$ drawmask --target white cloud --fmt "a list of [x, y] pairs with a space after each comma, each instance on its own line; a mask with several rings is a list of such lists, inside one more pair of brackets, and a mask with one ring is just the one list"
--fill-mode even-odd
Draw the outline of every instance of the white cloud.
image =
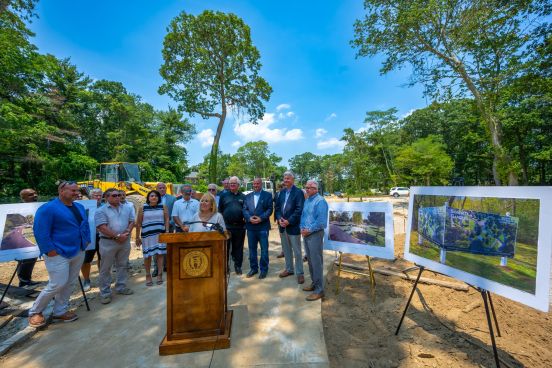
[[345, 142], [340, 140], [336, 138], [331, 138], [326, 140], [322, 140], [317, 143], [317, 148], [321, 150], [333, 148], [341, 148], [341, 149], [345, 146]]
[[237, 148], [241, 146], [241, 142], [239, 141], [235, 141], [230, 145], [234, 148]]
[[282, 104], [281, 104], [277, 106], [276, 111], [278, 111], [278, 112], [282, 110], [289, 109], [292, 107], [288, 104], [284, 104], [286, 103]]
[[405, 118], [409, 116], [415, 111], [416, 111], [416, 109], [412, 109], [410, 110], [406, 113], [402, 115], [399, 119], [400, 120]]
[[329, 121], [336, 118], [337, 116], [337, 114], [333, 112], [330, 115], [325, 118], [325, 121]]
[[200, 142], [202, 147], [207, 147], [212, 145], [214, 140], [214, 131], [211, 129], [203, 129], [197, 136], [197, 137]]
[[270, 127], [276, 122], [276, 117], [275, 113], [265, 113], [263, 119], [256, 124], [250, 123], [241, 123], [237, 120], [234, 126], [234, 133], [244, 141], [251, 141], [262, 140], [271, 143], [276, 143], [286, 141], [295, 141], [303, 138], [303, 133], [301, 129], [273, 128]]
[[355, 131], [356, 134], [363, 133], [361, 132], [366, 132], [368, 129], [369, 128], [364, 126], [360, 128]]
[[317, 130], [316, 128], [315, 134], [315, 138], [320, 138], [327, 133], [327, 130], [326, 130], [322, 128], [318, 128]]
[[295, 113], [292, 111], [290, 111], [286, 113], [286, 116], [290, 118], [291, 118], [295, 117]]

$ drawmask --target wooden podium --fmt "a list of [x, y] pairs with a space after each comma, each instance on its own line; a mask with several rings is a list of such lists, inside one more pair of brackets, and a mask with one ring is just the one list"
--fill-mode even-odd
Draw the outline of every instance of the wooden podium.
[[167, 243], [167, 332], [159, 346], [159, 355], [166, 355], [229, 348], [232, 318], [232, 311], [227, 309], [227, 263], [226, 246], [228, 235], [213, 231], [203, 232], [164, 234], [160, 234], [160, 242]]

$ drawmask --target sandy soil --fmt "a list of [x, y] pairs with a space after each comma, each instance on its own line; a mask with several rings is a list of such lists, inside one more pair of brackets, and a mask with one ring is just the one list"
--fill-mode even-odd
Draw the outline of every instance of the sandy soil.
[[[375, 294], [373, 299], [368, 276], [358, 275], [342, 272], [339, 281], [339, 294], [335, 295], [338, 266], [328, 272], [326, 283], [326, 297], [322, 305], [322, 313], [325, 337], [331, 367], [495, 367], [482, 296], [479, 292], [471, 288], [467, 291], [458, 291], [440, 286], [419, 284], [399, 334], [395, 337], [395, 331], [411, 291], [413, 283], [394, 276], [375, 274], [376, 284]], [[496, 339], [502, 366], [509, 367], [552, 367], [552, 352], [549, 347], [552, 340], [552, 322], [549, 315], [493, 294], [492, 296], [502, 336]], [[404, 233], [395, 236], [396, 261], [376, 260], [371, 263], [377, 268], [388, 268], [405, 269], [414, 265], [401, 258], [404, 242]], [[342, 261], [367, 268], [366, 257], [345, 254]], [[455, 280], [426, 270], [421, 276], [461, 284]], [[418, 271], [414, 270], [410, 274], [415, 277]]]

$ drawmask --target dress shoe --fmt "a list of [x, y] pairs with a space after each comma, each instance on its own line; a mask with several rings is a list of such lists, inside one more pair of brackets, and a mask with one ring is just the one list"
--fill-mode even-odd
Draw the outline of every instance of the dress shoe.
[[235, 266], [235, 272], [237, 275], [241, 275], [242, 273], [242, 271], [241, 267]]
[[320, 299], [324, 297], [324, 293], [320, 293], [320, 294], [313, 293], [306, 297], [306, 300], [309, 301], [314, 301]]
[[284, 258], [284, 253], [282, 252], [276, 257], [279, 258]]
[[19, 283], [19, 287], [32, 286], [34, 286], [40, 284], [40, 282], [37, 282], [32, 280], [30, 281], [20, 281]]
[[303, 275], [299, 275], [297, 278], [297, 279], [298, 284], [302, 284], [306, 281], [305, 280]]
[[249, 278], [253, 277], [254, 275], [258, 273], [258, 271], [256, 270], [251, 270], [247, 273], [246, 277]]
[[282, 278], [290, 276], [294, 274], [293, 272], [290, 272], [286, 270], [285, 270], [279, 274], [279, 277]]
[[310, 284], [312, 285], [306, 286], [304, 286], [302, 290], [305, 291], [309, 292], [314, 291], [315, 288], [314, 285]]
[[267, 273], [265, 272], [261, 272], [259, 276], [259, 279], [263, 279], [267, 277]]

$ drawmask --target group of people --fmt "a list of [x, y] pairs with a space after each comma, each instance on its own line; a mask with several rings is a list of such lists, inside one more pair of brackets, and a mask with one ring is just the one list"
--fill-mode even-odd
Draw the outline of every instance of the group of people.
[[[245, 277], [251, 278], [257, 274], [260, 280], [267, 277], [269, 264], [268, 247], [271, 224], [270, 218], [273, 213], [278, 226], [285, 259], [285, 268], [278, 276], [282, 278], [296, 274], [299, 285], [305, 283], [301, 242], [302, 236], [312, 282], [302, 290], [312, 292], [306, 299], [310, 301], [324, 297], [322, 270], [323, 236], [327, 221], [328, 204], [318, 193], [317, 181], [308, 181], [303, 192], [294, 185], [294, 174], [288, 171], [284, 175], [283, 187], [274, 197], [262, 188], [262, 179], [254, 178], [252, 192], [245, 196], [239, 189], [239, 179], [234, 176], [223, 182], [224, 188], [219, 194], [215, 184], [208, 184], [208, 191], [198, 200], [194, 198], [191, 185], [182, 185], [180, 199], [167, 193], [166, 184], [160, 183], [146, 195], [146, 203], [135, 211], [133, 204], [124, 201], [124, 192], [111, 187], [104, 193], [99, 189], [90, 190], [90, 198], [98, 201], [95, 216], [96, 234], [91, 234], [85, 209], [78, 201], [81, 188], [73, 181], [63, 182], [58, 186], [58, 197], [39, 208], [35, 216], [34, 233], [49, 276], [48, 285], [42, 290], [29, 312], [29, 324], [36, 328], [47, 323], [42, 313], [50, 301], [54, 299], [53, 319], [65, 322], [75, 321], [79, 316], [68, 309], [70, 295], [80, 270], [83, 274], [85, 291], [90, 289], [90, 265], [96, 253], [98, 258], [100, 302], [107, 305], [112, 299], [112, 269], [116, 272], [114, 292], [120, 295], [130, 295], [134, 293], [127, 285], [131, 232], [135, 230], [135, 244], [142, 249], [146, 274], [146, 286], [153, 286], [154, 276], [158, 285], [163, 284], [163, 272], [166, 268], [166, 244], [160, 242], [159, 235], [166, 232], [197, 232], [217, 230], [228, 231], [227, 257], [233, 261], [235, 274], [242, 275], [245, 236], [247, 232], [249, 252], [249, 271]], [[92, 235], [96, 237], [96, 249], [87, 250]], [[30, 276], [21, 275], [20, 280], [31, 282]], [[260, 247], [260, 260], [257, 254]], [[151, 273], [152, 262], [155, 268]]]

